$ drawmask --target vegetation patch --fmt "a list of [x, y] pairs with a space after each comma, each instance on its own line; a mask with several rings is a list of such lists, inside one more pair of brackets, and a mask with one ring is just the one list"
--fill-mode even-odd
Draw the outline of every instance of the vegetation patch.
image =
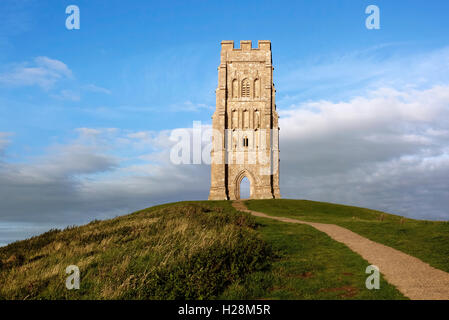
[[[244, 281], [248, 274], [268, 269], [272, 255], [270, 248], [260, 237], [254, 229], [256, 225], [254, 218], [247, 214], [238, 213], [229, 208], [213, 204], [188, 202], [155, 207], [106, 221], [95, 221], [85, 226], [68, 228], [62, 231], [52, 230], [39, 236], [0, 248], [0, 298], [5, 299], [212, 299], [233, 283]], [[65, 268], [70, 265], [78, 265], [81, 275], [80, 290], [67, 290], [65, 286]]]

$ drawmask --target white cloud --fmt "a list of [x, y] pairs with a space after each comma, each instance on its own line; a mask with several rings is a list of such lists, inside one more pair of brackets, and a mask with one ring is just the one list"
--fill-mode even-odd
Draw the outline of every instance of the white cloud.
[[9, 137], [13, 135], [12, 133], [8, 132], [0, 132], [0, 156], [2, 155], [7, 146], [10, 142], [10, 141]]
[[71, 71], [67, 66], [67, 65], [60, 61], [55, 59], [51, 59], [47, 57], [43, 56], [35, 58], [36, 65], [58, 74], [66, 77], [70, 77], [72, 76], [72, 72]]
[[103, 88], [93, 84], [88, 84], [83, 87], [85, 90], [96, 93], [111, 94], [111, 91], [105, 88]]
[[449, 181], [445, 182], [443, 177], [449, 177], [449, 86], [436, 86], [427, 90], [405, 89], [401, 91], [390, 89], [379, 89], [364, 97], [356, 97], [346, 102], [337, 102], [325, 101], [305, 103], [280, 112], [281, 142], [281, 190], [285, 196], [360, 205], [415, 217], [449, 219], [448, 193]]
[[64, 89], [59, 92], [60, 93], [54, 94], [52, 94], [51, 97], [61, 100], [80, 101], [81, 97], [79, 93], [72, 90]]
[[51, 91], [50, 97], [60, 100], [81, 101], [81, 92], [87, 91], [96, 93], [111, 94], [110, 90], [98, 86], [94, 84], [81, 85], [74, 81], [70, 82], [70, 88], [67, 88], [67, 83], [57, 86], [64, 80], [74, 80], [73, 73], [66, 64], [61, 61], [43, 56], [34, 58], [32, 62], [25, 62], [7, 67], [7, 70], [0, 74], [0, 85], [11, 87], [37, 86], [47, 91]]
[[[66, 145], [56, 145], [49, 148], [46, 154], [30, 159], [25, 163], [0, 163], [0, 194], [5, 200], [0, 203], [0, 216], [3, 221], [16, 221], [37, 223], [48, 221], [54, 224], [66, 224], [86, 222], [95, 218], [109, 217], [165, 201], [175, 201], [195, 197], [199, 199], [204, 198], [208, 191], [208, 165], [194, 165], [176, 166], [169, 161], [169, 149], [175, 143], [169, 140], [170, 131], [154, 132], [135, 132], [110, 128], [103, 129], [79, 128], [77, 138]], [[196, 181], [195, 185], [190, 185], [193, 176]]]
[[324, 56], [313, 56], [313, 58], [289, 62], [280, 66], [276, 74], [276, 83], [279, 94], [277, 98], [277, 104], [283, 108], [295, 103], [311, 99], [315, 101], [323, 98], [338, 99], [346, 99], [356, 96], [364, 95], [369, 91], [384, 87], [400, 90], [406, 88], [427, 89], [437, 85], [443, 85], [449, 83], [449, 46], [429, 52], [415, 53], [416, 50], [411, 50], [411, 44], [393, 43], [343, 54], [331, 54]]
[[174, 104], [168, 107], [168, 111], [175, 112], [192, 112], [209, 111], [213, 111], [214, 109], [215, 108], [206, 104], [198, 103], [193, 103], [190, 101], [185, 101], [184, 103], [178, 104]]
[[65, 79], [72, 77], [72, 72], [67, 66], [67, 65], [60, 61], [46, 57], [38, 57], [33, 60], [33, 63], [27, 62], [14, 66], [8, 71], [0, 74], [0, 83], [11, 86], [34, 86], [36, 85], [46, 90], [52, 88], [56, 82]]

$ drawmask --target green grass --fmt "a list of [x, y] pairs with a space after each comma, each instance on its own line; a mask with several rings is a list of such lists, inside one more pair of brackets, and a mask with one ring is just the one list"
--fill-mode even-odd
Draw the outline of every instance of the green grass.
[[[232, 283], [243, 281], [248, 274], [268, 268], [272, 254], [270, 248], [256, 232], [254, 218], [246, 214], [238, 214], [232, 209], [217, 203], [180, 203], [155, 207], [106, 221], [95, 221], [85, 226], [70, 228], [62, 231], [54, 230], [28, 240], [16, 242], [0, 249], [0, 298], [5, 299], [213, 299]], [[80, 290], [66, 290], [65, 285], [65, 268], [70, 265], [78, 265], [81, 275]]]
[[365, 271], [369, 263], [341, 243], [336, 242], [326, 235], [307, 225], [290, 224], [262, 218], [257, 218], [257, 222], [261, 224], [257, 230], [262, 234], [264, 240], [270, 244], [277, 256], [270, 270], [253, 273], [242, 283], [235, 283], [224, 292], [222, 298], [246, 299], [250, 298], [267, 299], [336, 299], [340, 300], [355, 299], [406, 299], [403, 295], [393, 286], [384, 281], [381, 276], [380, 290], [368, 290], [365, 286], [367, 275]]
[[416, 220], [363, 208], [326, 203], [303, 200], [280, 199], [278, 200], [250, 200], [245, 202], [249, 209], [266, 213], [271, 215], [289, 217], [307, 221], [329, 223], [340, 225], [372, 240], [392, 247], [416, 257], [439, 269], [449, 272], [449, 221], [434, 221]]
[[[370, 264], [348, 248], [309, 226], [285, 223], [262, 218], [257, 218], [236, 211], [228, 201], [198, 201], [168, 204], [145, 209], [131, 214], [104, 221], [94, 221], [84, 226], [51, 231], [36, 237], [14, 243], [0, 249], [0, 299], [239, 299], [405, 299], [401, 293], [382, 279], [380, 290], [369, 290], [365, 288], [365, 269]], [[65, 285], [65, 268], [69, 265], [78, 265], [81, 273], [81, 290], [66, 290]], [[268, 202], [265, 209], [269, 208], [278, 202]], [[257, 201], [250, 206], [264, 203]]]

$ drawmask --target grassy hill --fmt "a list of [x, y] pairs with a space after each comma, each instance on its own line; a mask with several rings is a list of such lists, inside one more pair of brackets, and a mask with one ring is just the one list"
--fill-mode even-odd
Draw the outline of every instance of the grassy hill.
[[[110, 220], [92, 222], [84, 226], [51, 231], [30, 239], [16, 242], [0, 249], [0, 299], [258, 299], [405, 299], [401, 293], [381, 278], [381, 290], [369, 290], [365, 288], [365, 268], [370, 264], [345, 246], [307, 225], [289, 224], [262, 218], [256, 218], [237, 211], [226, 201], [196, 201], [167, 204], [150, 208]], [[246, 202], [249, 208], [271, 214], [298, 217], [305, 220], [337, 223], [374, 240], [410, 250], [431, 260], [442, 269], [447, 270], [447, 245], [449, 224], [411, 220], [366, 209], [306, 201], [292, 200], [252, 200]], [[68, 265], [77, 265], [81, 273], [80, 290], [65, 289], [66, 269]], [[430, 254], [431, 245], [442, 252]]]
[[[105, 221], [95, 221], [85, 226], [69, 228], [62, 231], [54, 230], [28, 240], [16, 242], [0, 249], [0, 297], [8, 299], [197, 299], [215, 297], [229, 285], [242, 280], [246, 274], [267, 268], [271, 258], [269, 246], [261, 240], [254, 229], [255, 223], [252, 217], [223, 209], [218, 203], [205, 205], [199, 202], [165, 205], [151, 208], [128, 215]], [[81, 275], [80, 289], [68, 291], [65, 287], [65, 268], [70, 265], [78, 265]]]
[[265, 200], [245, 201], [249, 209], [266, 213], [272, 215], [294, 218], [306, 221], [336, 224], [353, 231], [371, 240], [387, 245], [416, 257], [443, 271], [449, 272], [449, 221], [431, 221], [411, 219], [378, 211], [357, 207], [304, 200], [279, 199], [281, 200]]

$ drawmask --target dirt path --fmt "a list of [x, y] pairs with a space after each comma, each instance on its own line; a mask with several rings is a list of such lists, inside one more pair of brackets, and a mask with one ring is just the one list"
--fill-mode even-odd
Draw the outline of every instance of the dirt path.
[[270, 216], [260, 212], [248, 210], [242, 201], [234, 201], [233, 205], [237, 210], [248, 212], [255, 216], [273, 219], [284, 222], [306, 224], [311, 226], [325, 233], [333, 239], [344, 244], [361, 256], [371, 264], [376, 265], [389, 283], [395, 286], [402, 293], [410, 299], [419, 300], [437, 299], [440, 300], [449, 300], [449, 273], [437, 269], [424, 262], [419, 259], [392, 248], [370, 240], [342, 227], [332, 224], [328, 224], [308, 222], [290, 218]]

